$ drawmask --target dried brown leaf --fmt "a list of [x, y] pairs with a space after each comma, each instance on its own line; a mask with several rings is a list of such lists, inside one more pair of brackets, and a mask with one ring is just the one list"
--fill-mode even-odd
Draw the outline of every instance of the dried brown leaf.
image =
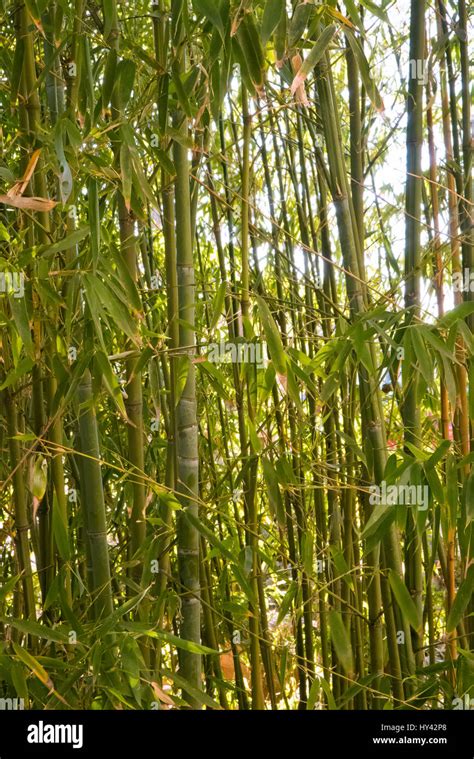
[[157, 682], [153, 681], [151, 683], [156, 698], [162, 702], [171, 706], [175, 706], [175, 703], [171, 697], [159, 686]]
[[10, 199], [18, 196], [22, 196], [34, 172], [42, 149], [36, 149], [33, 153], [28, 163], [28, 165], [21, 180], [17, 182], [7, 191], [7, 195]]
[[23, 197], [19, 195], [12, 197], [5, 195], [0, 195], [0, 203], [26, 210], [30, 210], [44, 212], [50, 212], [57, 204], [57, 202], [52, 200], [36, 197]]

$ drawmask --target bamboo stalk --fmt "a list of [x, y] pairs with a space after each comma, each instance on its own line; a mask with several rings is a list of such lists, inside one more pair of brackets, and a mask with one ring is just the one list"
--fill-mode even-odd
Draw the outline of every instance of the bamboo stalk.
[[112, 615], [113, 607], [107, 537], [107, 522], [104, 498], [100, 459], [99, 436], [93, 398], [91, 373], [86, 369], [81, 379], [78, 389], [80, 445], [82, 457], [80, 472], [83, 478], [81, 485], [83, 514], [86, 536], [89, 544], [92, 569], [92, 584], [90, 590], [93, 600], [94, 618], [99, 619]]
[[[198, 455], [195, 369], [192, 361], [195, 343], [195, 289], [188, 150], [176, 140], [173, 147], [173, 153], [176, 170], [175, 197], [177, 265], [177, 282], [179, 298], [179, 355], [186, 363], [186, 381], [176, 407], [176, 436], [177, 485], [184, 511], [178, 517], [178, 555], [182, 613], [180, 635], [187, 640], [200, 643], [200, 586], [199, 569], [200, 553], [198, 530], [186, 518], [187, 511], [194, 517], [198, 516], [198, 497], [199, 459]], [[180, 654], [180, 667], [183, 677], [196, 689], [201, 689], [201, 654], [182, 650]], [[186, 70], [186, 57], [184, 31], [181, 18], [178, 27], [172, 30], [178, 49], [176, 68], [178, 76]], [[184, 138], [188, 138], [188, 120], [183, 113], [177, 112], [175, 116], [176, 128]], [[186, 698], [191, 707], [197, 708], [199, 704], [193, 695], [187, 693]], [[187, 14], [186, 4], [180, 2], [181, 14]]]

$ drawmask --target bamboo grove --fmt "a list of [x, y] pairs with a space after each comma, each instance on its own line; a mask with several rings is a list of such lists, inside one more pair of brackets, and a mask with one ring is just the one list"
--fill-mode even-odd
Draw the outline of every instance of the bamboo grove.
[[468, 10], [466, 0], [327, 0], [1, 0], [0, 392], [1, 486], [0, 695], [37, 709], [451, 709], [474, 690], [474, 468], [473, 212]]

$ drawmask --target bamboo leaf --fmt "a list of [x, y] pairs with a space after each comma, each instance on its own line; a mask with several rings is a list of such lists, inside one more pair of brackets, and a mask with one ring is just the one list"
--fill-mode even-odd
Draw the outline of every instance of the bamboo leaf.
[[439, 319], [439, 325], [448, 329], [459, 320], [464, 320], [474, 312], [474, 301], [465, 301], [458, 305], [454, 308], [447, 312], [444, 316]]
[[224, 27], [222, 17], [219, 8], [219, 4], [214, 0], [192, 0], [193, 7], [196, 13], [209, 20], [218, 30], [223, 40], [224, 38]]
[[2, 600], [11, 593], [12, 593], [17, 583], [20, 578], [20, 574], [12, 577], [5, 582], [0, 586], [0, 600]]
[[326, 380], [321, 390], [320, 398], [322, 403], [327, 403], [339, 386], [339, 377], [336, 373], [332, 373]]
[[42, 32], [41, 15], [41, 11], [38, 4], [35, 0], [25, 0], [25, 4], [28, 10], [28, 12], [36, 27]]
[[137, 338], [136, 330], [136, 326], [127, 309], [117, 296], [113, 293], [105, 279], [101, 279], [92, 275], [84, 274], [82, 279], [96, 295], [98, 301], [104, 305], [113, 321], [123, 332], [135, 342]]
[[264, 11], [261, 30], [261, 34], [262, 44], [265, 46], [270, 38], [271, 38], [277, 27], [283, 14], [286, 14], [285, 0], [267, 0]]
[[[108, 54], [106, 60], [102, 86], [101, 97], [98, 106], [100, 106], [103, 112], [108, 108], [116, 80], [117, 58], [117, 52], [115, 49], [111, 49]], [[113, 0], [105, 0], [105, 3], [111, 2], [112, 4]]]
[[24, 42], [22, 36], [17, 39], [15, 50], [11, 73], [10, 90], [10, 102], [12, 107], [16, 101], [20, 82], [23, 65], [24, 55]]
[[133, 177], [132, 172], [132, 164], [129, 146], [126, 142], [122, 142], [120, 149], [120, 167], [122, 183], [122, 192], [125, 204], [127, 210], [130, 211], [132, 187], [132, 181]]
[[297, 5], [295, 9], [289, 26], [288, 35], [288, 46], [290, 49], [296, 46], [304, 33], [314, 6], [311, 3], [303, 2]]
[[160, 149], [156, 149], [155, 152], [157, 156], [159, 161], [163, 168], [168, 174], [171, 179], [175, 177], [176, 173], [175, 165], [171, 159], [165, 151]]
[[338, 658], [345, 672], [350, 679], [354, 674], [354, 666], [351, 642], [340, 613], [331, 609], [328, 616], [331, 633], [331, 639]]
[[26, 197], [18, 196], [0, 195], [0, 203], [24, 210], [32, 210], [47, 213], [54, 209], [58, 202], [40, 197]]
[[[381, 7], [371, 0], [361, 0], [361, 5], [363, 6], [383, 22], [389, 26], [391, 26], [389, 18], [383, 7]], [[386, 5], [383, 2], [382, 5]]]
[[332, 25], [325, 28], [312, 48], [310, 52], [303, 62], [292, 82], [291, 87], [291, 94], [294, 95], [296, 91], [303, 83], [316, 64], [320, 61], [331, 42], [337, 30], [336, 25]]
[[472, 597], [474, 590], [474, 565], [470, 565], [467, 575], [461, 584], [454, 599], [454, 601], [447, 620], [446, 629], [448, 633], [453, 632], [461, 620], [467, 606]]
[[319, 680], [319, 678], [315, 678], [312, 683], [308, 697], [306, 708], [309, 711], [313, 710], [315, 706], [317, 699], [318, 699], [321, 687]]
[[155, 486], [157, 487], [153, 488], [158, 495], [160, 503], [169, 508], [173, 510], [180, 510], [183, 508], [181, 504], [176, 497], [175, 494], [159, 486]]
[[251, 80], [257, 91], [263, 89], [265, 64], [264, 54], [259, 34], [258, 34], [252, 14], [246, 14], [239, 26], [237, 36]]
[[256, 299], [259, 309], [259, 313], [263, 326], [270, 355], [276, 370], [279, 375], [286, 376], [287, 370], [287, 362], [280, 333], [266, 302], [262, 297], [257, 295]]
[[423, 468], [431, 490], [434, 497], [438, 502], [439, 504], [443, 504], [445, 499], [444, 491], [436, 470], [427, 466], [427, 463], [423, 463]]
[[131, 96], [134, 84], [136, 71], [136, 65], [131, 59], [123, 59], [117, 65], [115, 74], [116, 80], [115, 86], [117, 89], [120, 100], [121, 107], [123, 110], [127, 106]]
[[16, 691], [18, 697], [23, 699], [26, 704], [28, 703], [29, 695], [25, 668], [21, 664], [16, 662], [12, 662], [11, 673], [12, 681]]
[[426, 462], [425, 467], [430, 469], [435, 467], [444, 457], [451, 445], [451, 441], [447, 440], [443, 440]]
[[281, 15], [275, 31], [275, 50], [277, 61], [277, 65], [281, 68], [283, 59], [286, 51], [287, 29], [287, 15], [286, 8]]
[[88, 236], [90, 232], [89, 226], [84, 226], [67, 235], [61, 240], [53, 244], [39, 246], [38, 251], [38, 255], [43, 255], [52, 256], [60, 252], [73, 248]]
[[384, 104], [377, 87], [372, 77], [369, 65], [360, 42], [350, 29], [345, 29], [345, 33], [348, 41], [358, 65], [361, 77], [365, 88], [372, 104], [377, 111], [382, 112], [384, 109]]
[[166, 631], [159, 629], [151, 628], [145, 623], [140, 623], [122, 622], [119, 627], [122, 630], [136, 634], [140, 636], [152, 637], [192, 653], [205, 654], [216, 654], [220, 652], [206, 646], [179, 637]]
[[337, 706], [329, 683], [325, 679], [320, 677], [315, 679], [318, 679], [321, 687], [325, 693], [327, 698], [329, 710], [337, 710]]
[[288, 613], [295, 597], [298, 589], [296, 581], [292, 581], [289, 586], [281, 603], [279, 608], [277, 620], [276, 622], [277, 626], [281, 623]]
[[97, 351], [95, 358], [99, 368], [101, 377], [107, 391], [124, 419], [128, 421], [123, 397], [120, 385], [113, 371], [108, 358], [103, 351]]
[[423, 338], [423, 334], [415, 327], [411, 327], [410, 330], [412, 343], [417, 361], [419, 365], [423, 377], [428, 385], [431, 385], [433, 377], [433, 365]]
[[34, 497], [41, 501], [43, 498], [46, 491], [48, 477], [47, 473], [48, 471], [46, 459], [40, 454], [35, 457], [32, 474], [31, 491]]
[[71, 556], [70, 551], [68, 532], [68, 526], [60, 510], [57, 498], [56, 492], [54, 492], [53, 501], [52, 522], [54, 538], [60, 557], [65, 561], [69, 561]]
[[284, 528], [286, 523], [285, 514], [282, 498], [280, 493], [276, 471], [270, 461], [264, 455], [262, 458], [262, 464], [263, 472], [267, 487], [270, 505], [275, 516], [280, 526]]
[[115, 4], [114, 0], [103, 0], [102, 3], [104, 18], [104, 37], [107, 41], [111, 32], [116, 23], [116, 15]]
[[90, 248], [92, 261], [94, 271], [98, 264], [101, 239], [100, 217], [99, 206], [98, 185], [97, 180], [93, 177], [89, 177], [87, 185], [88, 205], [88, 212], [90, 228]]
[[106, 348], [101, 323], [100, 316], [103, 312], [100, 300], [96, 295], [94, 288], [88, 276], [84, 273], [82, 280], [86, 300], [88, 305], [88, 309], [92, 319], [98, 339], [105, 354]]
[[45, 669], [41, 665], [30, 653], [20, 646], [15, 641], [11, 641], [15, 652], [18, 657], [33, 673], [45, 685], [51, 690], [53, 687], [53, 683]]
[[211, 332], [214, 330], [222, 314], [222, 311], [225, 299], [226, 289], [227, 287], [226, 282], [221, 282], [216, 293], [214, 300], [211, 319], [209, 328]]
[[30, 327], [29, 318], [25, 299], [20, 299], [10, 296], [9, 301], [16, 330], [20, 336], [24, 346], [25, 352], [30, 360], [35, 360], [35, 352]]
[[471, 521], [474, 521], [474, 470], [471, 471], [465, 483], [464, 488], [464, 499], [466, 518], [466, 524], [469, 525]]
[[357, 4], [352, 0], [345, 0], [345, 5], [347, 9], [348, 14], [351, 20], [358, 28], [363, 33], [363, 24], [361, 18], [357, 9]]
[[396, 600], [403, 614], [414, 630], [419, 630], [422, 623], [416, 606], [405, 584], [398, 574], [390, 569], [388, 577], [391, 588]]
[[[65, 644], [69, 641], [68, 635], [66, 631], [53, 628], [47, 626], [31, 620], [24, 620], [8, 618], [2, 618], [2, 623], [10, 625], [21, 632], [28, 635], [32, 635], [39, 638], [56, 642], [56, 643]], [[49, 677], [44, 672], [43, 676]]]
[[179, 73], [173, 70], [172, 75], [172, 80], [178, 97], [178, 101], [183, 111], [188, 118], [192, 118], [193, 113], [187, 94], [180, 77]]
[[34, 361], [29, 356], [23, 358], [19, 360], [14, 369], [10, 370], [7, 375], [5, 380], [0, 386], [0, 390], [4, 390], [5, 388], [9, 387], [14, 384], [23, 377], [30, 372], [34, 365]]
[[190, 695], [198, 704], [206, 706], [214, 710], [220, 710], [223, 708], [207, 694], [203, 691], [196, 688], [186, 679], [177, 674], [166, 669], [163, 669], [163, 673], [179, 686], [178, 687], [182, 688], [184, 692]]
[[334, 545], [330, 547], [330, 551], [338, 576], [341, 577], [351, 590], [354, 590], [354, 586], [352, 577], [351, 572], [345, 558], [343, 553], [340, 547]]
[[455, 376], [451, 365], [444, 356], [440, 356], [443, 369], [443, 374], [445, 382], [448, 391], [449, 401], [454, 408], [456, 404], [457, 393], [457, 389]]
[[455, 527], [457, 519], [458, 507], [458, 500], [459, 496], [458, 489], [458, 476], [455, 459], [453, 454], [449, 452], [446, 462], [446, 488], [448, 512], [448, 520], [450, 527]]

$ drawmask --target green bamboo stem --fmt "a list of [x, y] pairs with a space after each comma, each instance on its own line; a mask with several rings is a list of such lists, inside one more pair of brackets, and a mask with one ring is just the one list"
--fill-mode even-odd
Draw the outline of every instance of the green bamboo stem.
[[[248, 450], [244, 452], [248, 457], [244, 495], [247, 517], [247, 541], [252, 553], [252, 567], [250, 581], [255, 601], [250, 606], [249, 628], [252, 689], [252, 708], [258, 710], [264, 709], [259, 638], [260, 636], [258, 590], [258, 518], [255, 482], [258, 463], [252, 444], [249, 439]], [[245, 322], [249, 315], [249, 293], [250, 285], [249, 262], [249, 207], [251, 116], [249, 112], [248, 96], [246, 87], [243, 83], [241, 90], [243, 129], [241, 211], [241, 306], [244, 334], [248, 331]], [[250, 392], [247, 392], [247, 411], [250, 421], [254, 422], [254, 412]]]
[[[473, 163], [472, 102], [469, 50], [469, 34], [471, 30], [468, 23], [467, 5], [465, 0], [459, 0], [458, 4], [459, 20], [459, 34], [458, 32], [461, 71], [462, 115], [463, 192], [460, 201], [460, 220], [462, 236], [462, 252], [463, 268], [471, 273], [474, 263], [474, 202]], [[467, 567], [474, 556], [474, 531], [471, 523], [468, 528], [468, 539], [466, 540], [465, 561]], [[473, 620], [474, 604], [472, 598], [465, 613], [465, 625], [470, 634], [471, 644], [474, 637], [474, 624]], [[472, 333], [474, 329], [474, 317], [472, 313], [465, 319]], [[471, 356], [468, 362], [469, 378], [474, 375], [474, 364]], [[474, 396], [473, 385], [469, 382], [469, 398], [471, 409]], [[470, 289], [465, 294], [465, 300], [473, 301], [473, 294]], [[463, 410], [463, 417], [467, 422], [467, 403]], [[471, 418], [471, 440], [474, 445], [474, 437]], [[469, 450], [470, 446], [465, 443], [464, 448]]]
[[90, 589], [93, 600], [94, 618], [101, 619], [109, 616], [113, 610], [109, 556], [107, 538], [107, 524], [100, 459], [99, 435], [92, 391], [92, 381], [90, 371], [86, 370], [82, 377], [78, 388], [80, 447], [82, 458], [80, 470], [83, 479], [81, 483], [82, 505], [86, 535], [89, 544], [92, 569], [92, 584]]
[[[141, 372], [136, 370], [137, 358], [132, 357], [126, 361], [126, 395], [125, 404], [128, 420], [127, 428], [128, 448], [128, 458], [131, 465], [130, 472], [132, 479], [132, 506], [130, 518], [130, 556], [134, 558], [142, 546], [146, 535], [145, 511], [146, 507], [146, 490], [144, 480], [145, 459], [144, 446], [142, 378]], [[137, 282], [138, 272], [138, 254], [133, 222], [130, 213], [125, 206], [121, 192], [118, 197], [118, 205], [121, 245], [121, 250], [127, 265], [128, 270], [133, 281]], [[131, 575], [139, 582], [142, 572], [142, 561], [137, 561]], [[134, 345], [131, 341], [128, 346], [129, 351]]]
[[[173, 153], [176, 170], [175, 196], [177, 265], [177, 280], [179, 299], [179, 355], [187, 364], [186, 382], [176, 406], [176, 434], [177, 486], [183, 508], [178, 519], [178, 557], [182, 613], [180, 633], [184, 639], [200, 643], [200, 589], [199, 566], [200, 557], [199, 534], [197, 530], [185, 516], [189, 512], [193, 517], [198, 517], [199, 473], [198, 440], [195, 369], [192, 360], [195, 348], [195, 278], [194, 269], [188, 148], [174, 140]], [[201, 655], [183, 650], [180, 654], [180, 669], [184, 678], [196, 689], [201, 689]], [[173, 32], [178, 50], [175, 72], [179, 75], [186, 70], [185, 41], [182, 16]], [[183, 137], [188, 138], [188, 120], [182, 112], [176, 112], [175, 125]], [[190, 707], [199, 708], [199, 702], [190, 694], [185, 694]], [[182, 14], [187, 14], [186, 3], [180, 2]]]
[[351, 47], [347, 44], [346, 56], [349, 97], [350, 125], [350, 153], [352, 202], [358, 230], [360, 245], [364, 245], [364, 184], [363, 161], [362, 130], [361, 105], [360, 93], [359, 74], [357, 63]]
[[[418, 71], [418, 60], [424, 63], [425, 49], [425, 3], [413, 0], [411, 5], [410, 40], [409, 58], [411, 63], [407, 100], [407, 156], [405, 246], [405, 294], [406, 326], [416, 324], [420, 312], [421, 266], [420, 224], [421, 202], [421, 155], [423, 140], [423, 80], [415, 75], [413, 61]], [[418, 400], [419, 371], [416, 367], [403, 365], [403, 391], [402, 416], [404, 424], [405, 442], [419, 446], [421, 438], [420, 411]], [[421, 618], [422, 606], [423, 583], [421, 557], [421, 546], [416, 527], [414, 514], [408, 509], [406, 532], [406, 584], [415, 603]], [[413, 641], [417, 665], [422, 667], [423, 659], [423, 635], [421, 631], [413, 631]]]
[[[19, 32], [23, 41], [23, 61], [20, 88], [23, 101], [22, 106], [26, 110], [28, 131], [29, 147], [35, 149], [41, 128], [41, 108], [37, 86], [36, 69], [33, 34], [30, 29], [31, 21], [26, 5], [17, 10]], [[54, 574], [53, 559], [53, 547], [51, 513], [49, 499], [50, 493], [46, 492], [37, 511], [38, 553], [37, 557], [39, 578], [43, 602], [46, 598], [48, 588]], [[41, 321], [37, 312], [39, 301], [37, 293], [33, 291], [32, 296], [33, 308], [36, 312], [33, 322], [33, 336], [36, 362], [32, 369], [33, 383], [32, 399], [33, 427], [38, 437], [42, 436], [45, 425], [45, 416], [43, 386], [43, 374], [41, 366], [43, 333]], [[31, 181], [32, 193], [44, 198], [48, 197], [43, 159], [40, 155], [34, 176]], [[38, 217], [37, 235], [40, 243], [49, 243], [49, 219], [47, 213], [39, 212]], [[46, 275], [48, 267], [47, 261], [41, 261], [34, 266], [35, 274], [41, 277]], [[35, 238], [35, 230], [29, 229], [29, 235], [32, 242]]]
[[[53, 32], [57, 8], [55, 3], [51, 3], [43, 18], [47, 33], [44, 40], [45, 62], [48, 72], [46, 79], [47, 98], [51, 123], [53, 127], [65, 109], [65, 103], [64, 82], [62, 76], [60, 62], [55, 52], [55, 42]], [[67, 527], [68, 523], [68, 513], [65, 477], [62, 452], [63, 442], [63, 426], [61, 417], [57, 413], [49, 424], [49, 438], [53, 444], [53, 453], [51, 459], [52, 478], [60, 522]], [[52, 357], [54, 349], [49, 339], [46, 345], [49, 376], [46, 388], [48, 407], [51, 408], [57, 388], [57, 383], [52, 365]], [[72, 604], [70, 568], [59, 559], [59, 565], [64, 567], [64, 587], [68, 604]], [[74, 222], [68, 213], [65, 225], [70, 232], [74, 229]], [[58, 314], [51, 309], [51, 318], [58, 328]], [[49, 588], [52, 577], [50, 576], [46, 583]], [[69, 258], [72, 259], [73, 252], [69, 251]], [[53, 500], [52, 509], [55, 509]]]
[[22, 575], [23, 601], [24, 615], [26, 619], [36, 619], [35, 600], [28, 534], [31, 525], [28, 515], [25, 484], [25, 473], [22, 461], [20, 442], [17, 438], [18, 432], [18, 421], [16, 408], [9, 390], [2, 390], [2, 399], [9, 440], [9, 450], [11, 466], [13, 473], [13, 496], [15, 523], [15, 542], [18, 567]]

